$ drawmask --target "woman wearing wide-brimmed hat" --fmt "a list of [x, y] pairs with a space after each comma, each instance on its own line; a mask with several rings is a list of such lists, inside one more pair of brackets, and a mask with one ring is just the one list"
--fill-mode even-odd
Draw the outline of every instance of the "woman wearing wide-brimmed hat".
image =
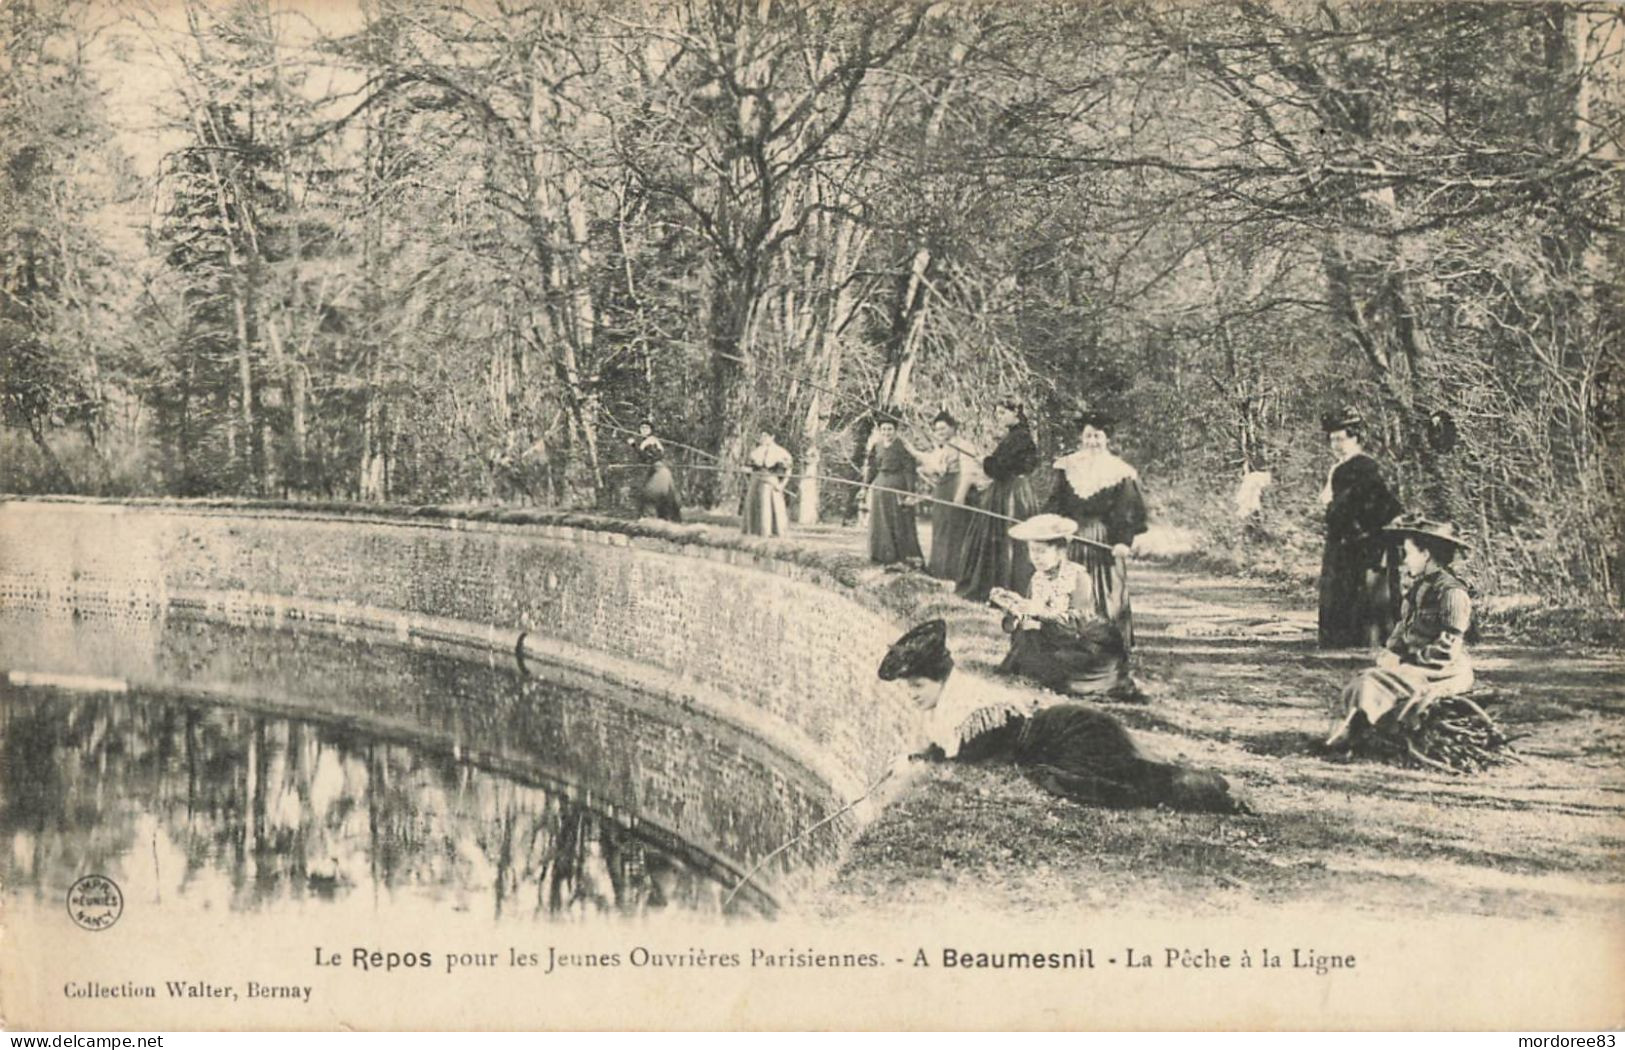
[[1006, 524], [997, 519], [1021, 521], [1038, 511], [1028, 476], [1041, 459], [1024, 411], [1018, 401], [1004, 400], [998, 406], [998, 422], [1004, 431], [993, 452], [982, 460], [982, 471], [991, 481], [978, 498], [976, 506], [993, 514], [975, 514], [965, 530], [960, 573], [955, 592], [973, 602], [985, 601], [994, 586], [1023, 592], [1032, 569], [1022, 544], [1006, 536]]
[[1068, 543], [1078, 530], [1076, 522], [1057, 514], [1040, 514], [1008, 529], [1009, 538], [1025, 544], [1033, 570], [1026, 596], [996, 587], [989, 599], [1005, 612], [1003, 627], [1011, 636], [1010, 649], [998, 671], [1030, 678], [1058, 692], [1141, 699], [1128, 669], [1127, 647], [1118, 628], [1099, 612], [1095, 598], [1095, 582], [1089, 568], [1068, 559]]
[[1471, 618], [1471, 599], [1469, 589], [1449, 568], [1458, 554], [1470, 549], [1451, 523], [1432, 520], [1416, 515], [1401, 515], [1383, 531], [1402, 546], [1406, 589], [1401, 618], [1389, 637], [1374, 667], [1361, 672], [1345, 686], [1341, 696], [1342, 723], [1326, 742], [1329, 748], [1346, 748], [1363, 729], [1374, 726], [1397, 707], [1463, 693], [1472, 687], [1474, 677], [1465, 641]]
[[1094, 546], [1080, 545], [1079, 562], [1088, 571], [1092, 588], [1091, 602], [1100, 616], [1117, 626], [1127, 646], [1133, 645], [1132, 619], [1125, 564], [1135, 537], [1147, 530], [1147, 515], [1136, 469], [1107, 449], [1108, 418], [1102, 413], [1089, 410], [1077, 419], [1078, 450], [1054, 461], [1056, 476], [1044, 510], [1065, 516], [1078, 524], [1078, 538], [1112, 546], [1110, 552]]
[[1390, 544], [1381, 529], [1404, 509], [1386, 484], [1376, 461], [1362, 450], [1363, 419], [1356, 409], [1346, 408], [1322, 419], [1335, 462], [1320, 496], [1326, 507], [1326, 534], [1319, 588], [1319, 644], [1324, 648], [1378, 646], [1393, 627], [1398, 604], [1393, 567], [1387, 563]]
[[638, 458], [648, 469], [638, 494], [637, 513], [641, 517], [651, 510], [659, 518], [675, 522], [681, 521], [680, 505], [671, 469], [667, 463], [665, 447], [654, 433], [654, 425], [652, 419], [645, 419], [639, 424], [639, 437], [627, 441], [633, 445]]

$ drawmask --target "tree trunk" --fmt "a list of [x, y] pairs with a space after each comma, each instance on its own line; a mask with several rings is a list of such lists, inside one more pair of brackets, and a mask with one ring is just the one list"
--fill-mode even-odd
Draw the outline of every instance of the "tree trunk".
[[818, 520], [822, 496], [819, 477], [822, 467], [821, 444], [834, 408], [844, 358], [844, 345], [840, 334], [854, 312], [851, 278], [867, 237], [855, 221], [835, 217], [831, 220], [833, 247], [828, 271], [821, 275], [823, 286], [833, 290], [814, 318], [815, 326], [811, 334], [813, 349], [809, 356], [809, 370], [818, 382], [811, 386], [808, 408], [802, 425], [803, 475], [800, 483], [797, 519], [799, 524], [815, 524]]
[[[581, 362], [590, 359], [596, 335], [596, 307], [587, 277], [590, 270], [589, 226], [580, 174], [547, 139], [567, 119], [552, 94], [553, 66], [546, 49], [537, 45], [530, 55], [529, 84], [530, 218], [532, 241], [538, 253], [545, 289], [543, 300], [551, 338], [542, 343], [555, 354], [555, 373], [563, 389], [578, 448], [585, 458], [590, 500], [595, 503], [603, 484], [597, 441], [597, 398], [582, 382]], [[561, 32], [570, 28], [562, 15], [556, 15], [554, 29]]]
[[72, 493], [76, 488], [70, 476], [49, 444], [47, 437], [37, 419], [31, 417], [28, 421], [28, 429], [33, 441], [40, 451], [45, 460], [48, 472], [48, 483], [53, 492]]

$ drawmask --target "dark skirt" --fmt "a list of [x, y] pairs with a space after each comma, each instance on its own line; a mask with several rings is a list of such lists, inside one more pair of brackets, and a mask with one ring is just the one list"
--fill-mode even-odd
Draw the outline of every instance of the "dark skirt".
[[1385, 643], [1397, 619], [1396, 598], [1399, 594], [1397, 575], [1398, 558], [1384, 556], [1384, 548], [1367, 543], [1346, 543], [1328, 540], [1325, 546], [1319, 585], [1319, 643], [1322, 648], [1379, 647]]
[[931, 507], [932, 534], [930, 555], [927, 570], [929, 574], [940, 579], [957, 580], [961, 573], [965, 534], [972, 518], [978, 516], [954, 502], [959, 480], [957, 473], [945, 476], [936, 483], [932, 496], [939, 501]]
[[1226, 779], [1215, 773], [1147, 759], [1140, 755], [1124, 726], [1109, 714], [1080, 704], [1060, 704], [1039, 710], [1029, 719], [1014, 746], [1012, 758], [1034, 782], [1047, 791], [1079, 801], [1117, 806], [1164, 805], [1183, 810], [1224, 813], [1245, 812], [1246, 808], [1231, 796]]
[[1002, 673], [1027, 677], [1055, 691], [1077, 695], [1100, 695], [1125, 694], [1134, 691], [1123, 640], [1113, 625], [1098, 621], [1087, 623], [1080, 629], [1055, 621], [1043, 621], [1038, 629], [1012, 631], [1010, 650], [998, 669]]
[[[890, 564], [923, 557], [918, 539], [914, 508], [903, 504], [903, 496], [877, 488], [870, 490], [869, 539], [869, 552], [871, 561], [878, 564]], [[874, 484], [886, 488], [911, 490], [916, 482], [913, 475], [882, 472], [876, 478]]]
[[[974, 602], [985, 602], [992, 588], [999, 587], [1026, 594], [1033, 570], [1023, 542], [1010, 539], [1007, 533], [1013, 522], [972, 512], [964, 534], [963, 561], [955, 593]], [[975, 505], [1016, 521], [1024, 520], [1035, 515], [1037, 506], [1027, 476], [1019, 476], [1009, 481], [994, 481], [983, 493]]]
[[[1113, 553], [1086, 544], [1075, 544], [1069, 549], [1073, 559], [1087, 569], [1090, 580], [1095, 613], [1118, 628], [1126, 647], [1133, 648], [1132, 616], [1125, 567]], [[1108, 544], [1106, 523], [1096, 518], [1086, 518], [1079, 521], [1078, 538]]]
[[680, 506], [671, 469], [664, 463], [657, 463], [650, 470], [639, 493], [638, 502], [638, 513], [641, 518], [652, 508], [654, 514], [661, 519], [676, 522], [681, 520]]

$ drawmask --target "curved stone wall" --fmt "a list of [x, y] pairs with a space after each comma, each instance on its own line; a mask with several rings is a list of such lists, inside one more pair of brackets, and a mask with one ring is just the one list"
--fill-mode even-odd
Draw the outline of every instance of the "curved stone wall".
[[0, 603], [99, 610], [121, 616], [153, 617], [176, 605], [227, 618], [327, 620], [388, 631], [401, 638], [434, 637], [562, 663], [705, 710], [749, 732], [824, 780], [839, 797], [855, 798], [907, 744], [911, 714], [899, 690], [876, 682], [873, 671], [898, 625], [822, 572], [743, 547], [656, 534], [636, 524], [551, 515], [570, 524], [515, 524], [442, 511], [308, 510], [284, 504], [17, 500], [0, 503]]

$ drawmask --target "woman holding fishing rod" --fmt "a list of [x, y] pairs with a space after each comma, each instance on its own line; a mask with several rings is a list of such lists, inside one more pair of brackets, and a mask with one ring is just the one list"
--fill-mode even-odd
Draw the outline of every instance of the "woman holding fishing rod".
[[[1024, 543], [1034, 570], [1025, 595], [995, 587], [988, 600], [1005, 613], [1002, 626], [1011, 637], [1010, 650], [998, 669], [1002, 673], [1030, 678], [1058, 692], [1140, 702], [1145, 699], [1128, 670], [1128, 653], [1121, 631], [1098, 611], [1095, 575], [1085, 562], [1070, 561], [1068, 549], [1079, 530], [1076, 521], [1061, 515], [1045, 512], [1007, 529], [1010, 539]], [[1076, 544], [1083, 552], [1093, 552], [1096, 544]]]
[[924, 460], [923, 469], [932, 491], [930, 556], [925, 570], [936, 578], [957, 581], [962, 570], [965, 535], [974, 513], [965, 509], [975, 490], [986, 484], [988, 479], [982, 474], [979, 458], [958, 439], [959, 421], [945, 409], [932, 420], [932, 430], [937, 446]]
[[750, 473], [741, 515], [742, 530], [745, 534], [765, 537], [786, 536], [789, 530], [789, 520], [785, 492], [793, 464], [792, 455], [777, 443], [771, 431], [762, 429], [758, 441], [745, 460]]
[[1023, 544], [1005, 534], [1009, 521], [1022, 522], [1036, 513], [1037, 505], [1027, 475], [1039, 464], [1039, 453], [1021, 404], [1011, 399], [999, 403], [997, 419], [1003, 433], [994, 451], [982, 461], [982, 470], [991, 481], [976, 505], [988, 514], [974, 514], [964, 533], [963, 561], [956, 590], [960, 596], [977, 603], [985, 602], [994, 587], [1024, 593], [1033, 570]]
[[627, 444], [634, 448], [639, 460], [648, 468], [642, 485], [637, 494], [637, 515], [643, 518], [651, 511], [662, 520], [681, 522], [680, 505], [671, 469], [667, 463], [665, 446], [655, 434], [652, 418], [640, 421], [638, 437], [627, 439]]
[[869, 555], [872, 562], [882, 565], [923, 563], [923, 554], [919, 545], [914, 507], [909, 497], [899, 494], [914, 491], [918, 483], [917, 466], [925, 454], [914, 449], [898, 432], [898, 419], [889, 415], [880, 415], [876, 426], [877, 439], [870, 451], [865, 472], [865, 482], [876, 487], [869, 490]]

